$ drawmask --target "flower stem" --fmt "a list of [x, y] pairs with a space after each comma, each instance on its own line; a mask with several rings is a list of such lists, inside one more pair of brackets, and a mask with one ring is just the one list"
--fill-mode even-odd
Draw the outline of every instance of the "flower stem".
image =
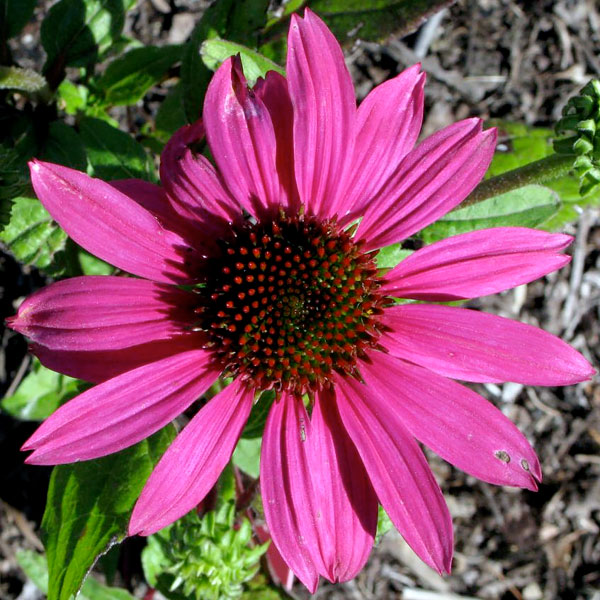
[[480, 183], [475, 189], [458, 207], [461, 208], [475, 204], [492, 197], [532, 184], [542, 184], [568, 174], [573, 167], [573, 163], [576, 157], [570, 154], [553, 154], [547, 157], [493, 177]]

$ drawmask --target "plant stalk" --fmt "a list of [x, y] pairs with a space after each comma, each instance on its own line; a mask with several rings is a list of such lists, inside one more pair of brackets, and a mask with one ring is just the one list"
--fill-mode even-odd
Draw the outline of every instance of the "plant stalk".
[[467, 198], [460, 204], [459, 208], [473, 205], [482, 201], [531, 184], [543, 184], [568, 174], [573, 167], [573, 163], [576, 157], [575, 155], [557, 154], [552, 155], [507, 172], [501, 174], [481, 182]]

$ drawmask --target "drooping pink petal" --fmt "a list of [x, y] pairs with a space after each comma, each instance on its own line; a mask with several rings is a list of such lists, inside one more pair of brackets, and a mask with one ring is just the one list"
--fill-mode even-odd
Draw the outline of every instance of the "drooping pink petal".
[[515, 227], [500, 227], [457, 235], [424, 247], [412, 254], [385, 275], [385, 282], [381, 288], [382, 292], [399, 297], [441, 302], [472, 298], [499, 292], [532, 281], [565, 265], [570, 261], [570, 257], [559, 252], [572, 242], [571, 236], [560, 234], [552, 234], [539, 230]]
[[354, 445], [346, 433], [336, 407], [336, 399], [333, 392], [324, 391], [315, 395], [315, 402], [311, 416], [311, 432], [306, 441], [309, 452], [309, 464], [316, 504], [319, 508], [316, 519], [325, 572], [320, 573], [332, 582], [346, 581], [354, 578], [366, 562], [373, 544], [377, 525], [377, 498]]
[[387, 399], [383, 399], [367, 387], [354, 379], [335, 374], [338, 409], [344, 425], [359, 453], [380, 502], [395, 526], [410, 546], [423, 561], [441, 573], [450, 571], [453, 548], [453, 535], [451, 518], [441, 492], [419, 447], [406, 428], [399, 414]]
[[287, 72], [289, 90], [294, 110], [294, 144], [296, 177], [301, 201], [309, 213], [324, 217], [330, 217], [337, 213], [344, 214], [348, 208], [345, 204], [348, 174], [352, 159], [354, 140], [354, 125], [356, 106], [352, 82], [339, 44], [323, 22], [307, 8], [304, 20], [293, 14], [288, 39]]
[[254, 392], [237, 380], [218, 394], [205, 405], [177, 437], [160, 460], [147, 482], [134, 508], [129, 525], [129, 535], [149, 535], [167, 526], [197, 506], [214, 485], [230, 458], [251, 410]]
[[480, 119], [468, 119], [451, 125], [429, 137], [405, 157], [394, 173], [368, 206], [356, 234], [357, 239], [363, 238], [367, 240], [365, 249], [375, 249], [403, 240], [428, 225], [454, 208], [465, 199], [483, 177], [493, 155], [496, 141], [496, 130], [492, 129], [482, 132]]
[[277, 149], [274, 129], [269, 112], [262, 101], [253, 91], [248, 89], [242, 70], [239, 56], [226, 60], [215, 73], [206, 93], [203, 115], [207, 138], [216, 163], [230, 191], [237, 200], [250, 214], [259, 217], [270, 207], [270, 211], [276, 210], [281, 198], [281, 187], [276, 166], [276, 153]]
[[282, 193], [281, 202], [283, 206], [288, 207], [293, 215], [299, 209], [300, 203], [294, 169], [293, 118], [293, 109], [288, 90], [287, 80], [279, 73], [275, 71], [269, 71], [264, 78], [257, 81], [254, 90], [258, 98], [262, 101], [269, 112], [273, 125], [276, 141], [277, 150], [276, 155], [276, 165], [282, 187]]
[[573, 384], [590, 378], [596, 372], [584, 357], [561, 339], [533, 326], [501, 317], [463, 308], [435, 305], [412, 304], [388, 307], [380, 319], [391, 331], [383, 335], [379, 341], [393, 355], [423, 366], [444, 376], [475, 382], [500, 382], [511, 381], [531, 385], [557, 386]]
[[192, 280], [195, 266], [192, 248], [180, 244], [181, 238], [161, 227], [155, 217], [136, 202], [107, 183], [67, 167], [33, 160], [30, 165], [32, 183], [37, 196], [50, 214], [74, 241], [96, 256], [130, 273], [156, 281], [181, 283]]
[[50, 349], [40, 344], [32, 343], [29, 349], [40, 361], [46, 368], [92, 383], [101, 383], [121, 374], [147, 364], [152, 363], [176, 354], [205, 347], [208, 338], [204, 332], [190, 332], [185, 335], [181, 335], [174, 338], [155, 341], [114, 350], [75, 351]]
[[110, 180], [110, 185], [129, 197], [155, 216], [163, 227], [182, 236], [187, 241], [201, 247], [198, 229], [192, 226], [188, 219], [184, 218], [174, 210], [164, 190], [161, 186], [139, 179]]
[[462, 470], [489, 483], [527, 488], [531, 490], [537, 490], [536, 480], [541, 481], [542, 474], [538, 460], [531, 446], [511, 421], [489, 402], [468, 388], [420, 367], [374, 351], [371, 355], [372, 363], [361, 365], [360, 371], [373, 394], [373, 407], [387, 406], [414, 436], [446, 460]]
[[265, 426], [262, 443], [260, 467], [261, 492], [266, 520], [273, 540], [285, 561], [311, 593], [316, 591], [322, 561], [318, 535], [315, 521], [318, 508], [315, 504], [305, 443], [311, 426], [303, 403], [292, 395], [283, 393], [280, 399], [272, 405]]
[[[161, 181], [173, 210], [185, 220], [202, 238], [213, 236], [222, 232], [225, 223], [239, 222], [241, 218], [241, 208], [238, 203], [231, 195], [224, 184], [221, 177], [210, 162], [201, 154], [193, 152], [191, 146], [202, 141], [205, 134], [203, 122], [201, 120], [183, 127], [176, 131], [164, 148], [161, 157], [160, 173]], [[207, 245], [209, 240], [203, 240]]]
[[109, 380], [81, 394], [58, 409], [42, 424], [23, 446], [23, 450], [35, 450], [26, 461], [31, 464], [62, 464], [95, 458], [115, 452], [132, 445], [147, 437], [171, 421], [206, 391], [219, 375], [221, 370], [212, 360], [212, 354], [204, 350], [192, 350], [140, 367]]
[[120, 349], [160, 340], [169, 340], [187, 333], [187, 329], [194, 320], [193, 307], [198, 302], [194, 295], [174, 287], [140, 279], [106, 276], [83, 276], [60, 281], [40, 290], [25, 300], [19, 308], [17, 315], [9, 320], [9, 326], [34, 341], [52, 350], [88, 351]]
[[414, 65], [393, 79], [380, 84], [371, 91], [359, 106], [356, 119], [356, 138], [351, 173], [351, 182], [347, 191], [348, 196], [347, 205], [351, 208], [351, 212], [343, 222], [349, 222], [360, 216], [365, 208], [394, 172], [403, 158], [412, 150], [420, 131], [423, 119], [425, 74], [420, 72], [420, 65]]

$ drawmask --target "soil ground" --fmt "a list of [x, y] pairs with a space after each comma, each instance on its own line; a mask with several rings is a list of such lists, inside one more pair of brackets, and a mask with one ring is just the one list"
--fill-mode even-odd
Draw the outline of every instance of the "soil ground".
[[[431, 463], [454, 517], [456, 552], [452, 576], [441, 578], [419, 562], [394, 531], [387, 533], [356, 580], [336, 586], [322, 584], [317, 599], [375, 599], [436, 600], [462, 598], [537, 600], [600, 600], [600, 388], [596, 381], [561, 389], [524, 387], [516, 384], [476, 386], [477, 390], [497, 404], [529, 438], [539, 454], [545, 478], [537, 493], [501, 488], [479, 482], [431, 455]], [[523, 121], [533, 125], [552, 126], [569, 97], [592, 77], [600, 77], [600, 10], [595, 0], [538, 0], [515, 2], [508, 0], [461, 0], [430, 25], [403, 39], [391, 37], [385, 44], [361, 43], [347, 50], [348, 61], [361, 99], [372, 87], [420, 59], [428, 75], [425, 133], [432, 132], [460, 118], [475, 116]], [[598, 365], [600, 330], [600, 217], [597, 210], [586, 210], [567, 231], [575, 236], [572, 264], [558, 273], [509, 292], [472, 302], [471, 306], [540, 326], [562, 337]], [[40, 549], [39, 530], [49, 469], [25, 466], [18, 449], [35, 427], [0, 414], [0, 599], [34, 600], [36, 596], [13, 559], [18, 548]], [[128, 30], [144, 42], [162, 43], [184, 41], [206, 4], [195, 0], [143, 0], [128, 16]], [[3, 317], [11, 315], [20, 299], [45, 283], [44, 277], [32, 269], [22, 268], [4, 253], [0, 255], [0, 307]], [[0, 394], [14, 388], [25, 374], [29, 363], [24, 340], [8, 330], [0, 330]], [[42, 61], [38, 34], [42, 8], [16, 44], [34, 67]], [[140, 108], [140, 115], [150, 115], [157, 105], [150, 97]], [[308, 597], [299, 586], [292, 591], [296, 598]]]

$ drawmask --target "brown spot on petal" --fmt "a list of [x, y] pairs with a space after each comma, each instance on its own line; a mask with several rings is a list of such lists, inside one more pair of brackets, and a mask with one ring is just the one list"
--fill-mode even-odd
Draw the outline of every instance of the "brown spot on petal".
[[508, 464], [510, 462], [511, 458], [509, 454], [505, 451], [504, 450], [500, 450], [495, 452], [495, 456], [500, 460]]

